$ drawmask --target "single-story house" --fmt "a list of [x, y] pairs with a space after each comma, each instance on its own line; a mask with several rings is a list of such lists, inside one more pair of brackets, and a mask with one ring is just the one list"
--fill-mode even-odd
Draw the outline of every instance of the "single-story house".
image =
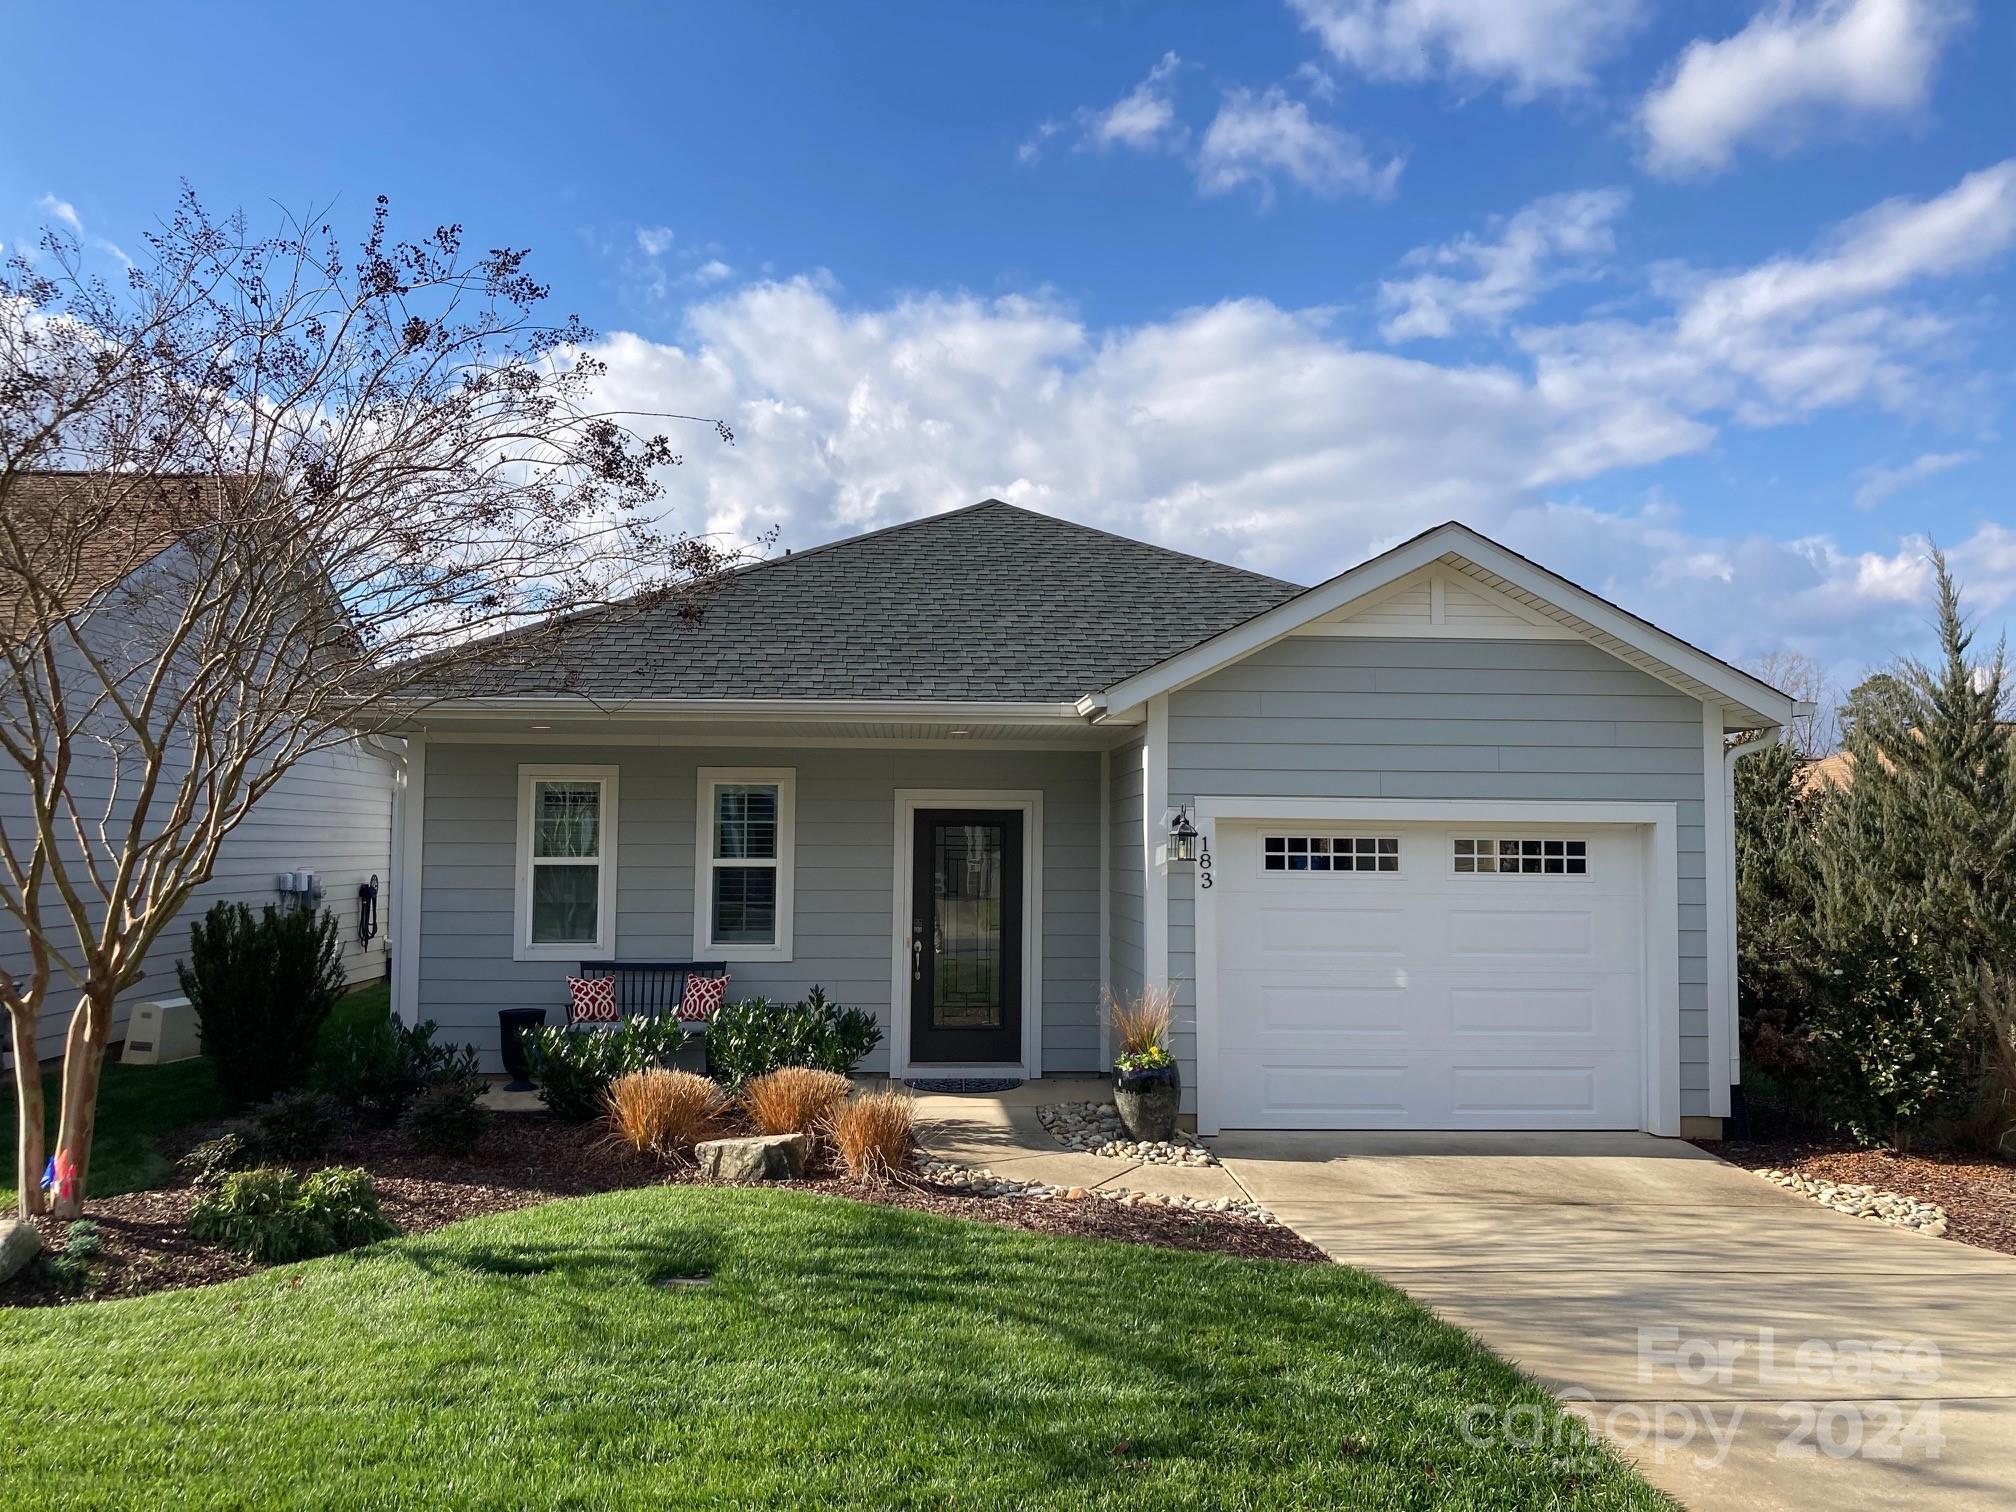
[[733, 996], [797, 997], [813, 986], [878, 1016], [886, 1038], [866, 1069], [903, 1077], [1092, 1073], [1111, 1065], [1101, 995], [1165, 982], [1178, 997], [1174, 1050], [1198, 1128], [1609, 1129], [1713, 1135], [1737, 1080], [1732, 833], [1733, 732], [1776, 732], [1794, 716], [1792, 698], [1459, 524], [1445, 524], [1308, 589], [993, 501], [753, 565], [726, 580], [696, 622], [670, 608], [578, 624], [545, 668], [528, 664], [482, 695], [446, 698], [414, 713], [396, 882], [394, 1008], [408, 1020], [431, 1019], [499, 1065], [498, 1009], [561, 1006], [583, 962], [725, 961]]

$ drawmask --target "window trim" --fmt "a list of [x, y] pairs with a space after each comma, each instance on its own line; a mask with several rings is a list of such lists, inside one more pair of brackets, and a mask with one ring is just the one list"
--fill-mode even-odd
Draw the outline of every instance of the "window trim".
[[[788, 962], [792, 960], [795, 886], [795, 768], [703, 767], [697, 769], [694, 879], [693, 953], [695, 958], [711, 960]], [[713, 789], [721, 785], [774, 785], [778, 791], [778, 844], [774, 867], [777, 874], [776, 940], [768, 945], [743, 942], [715, 943], [712, 938], [712, 875], [717, 862], [714, 856], [716, 809]], [[736, 859], [727, 864], [746, 866], [750, 862]]]
[[[619, 792], [619, 767], [612, 765], [553, 764], [520, 764], [518, 770], [515, 845], [513, 959], [519, 961], [579, 961], [615, 958]], [[554, 781], [598, 782], [602, 787], [599, 837], [597, 908], [597, 938], [592, 942], [533, 942], [531, 896], [535, 859], [532, 853], [534, 784]], [[580, 864], [585, 858], [571, 858], [571, 864]]]

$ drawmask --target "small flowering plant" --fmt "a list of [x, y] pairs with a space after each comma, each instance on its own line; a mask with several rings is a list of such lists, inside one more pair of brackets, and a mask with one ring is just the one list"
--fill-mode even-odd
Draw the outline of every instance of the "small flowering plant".
[[1123, 1073], [1137, 1073], [1165, 1069], [1174, 1064], [1174, 1058], [1166, 1048], [1158, 1043], [1138, 1051], [1124, 1051], [1115, 1058], [1115, 1069]]

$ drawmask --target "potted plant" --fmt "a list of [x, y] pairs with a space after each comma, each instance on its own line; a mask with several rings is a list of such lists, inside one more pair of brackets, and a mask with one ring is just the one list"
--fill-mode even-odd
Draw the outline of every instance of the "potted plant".
[[1109, 995], [1108, 1009], [1119, 1047], [1114, 1063], [1115, 1102], [1120, 1119], [1134, 1140], [1145, 1142], [1167, 1141], [1174, 1137], [1180, 1105], [1180, 1081], [1177, 1063], [1166, 1045], [1173, 1014], [1173, 993], [1165, 986], [1149, 986], [1128, 997]]

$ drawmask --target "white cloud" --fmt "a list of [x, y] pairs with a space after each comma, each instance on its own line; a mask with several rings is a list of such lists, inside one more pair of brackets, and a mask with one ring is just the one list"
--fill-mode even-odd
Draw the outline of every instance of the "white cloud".
[[118, 243], [108, 238], [87, 232], [74, 205], [51, 194], [44, 194], [36, 202], [39, 209], [50, 216], [80, 242], [111, 255], [130, 270], [134, 265], [133, 260]]
[[717, 258], [707, 260], [694, 270], [691, 276], [693, 282], [702, 286], [710, 286], [727, 280], [733, 276], [734, 271], [731, 265]]
[[1865, 471], [1853, 499], [1854, 508], [1866, 511], [1874, 508], [1889, 498], [1933, 477], [1979, 460], [1980, 453], [1969, 450], [1948, 452], [1927, 452], [1902, 465], [1873, 467]]
[[38, 207], [64, 226], [76, 236], [82, 237], [85, 231], [75, 206], [50, 194], [44, 194], [37, 201]]
[[1498, 225], [1496, 238], [1487, 240], [1469, 235], [1409, 254], [1405, 266], [1425, 270], [1381, 285], [1378, 302], [1388, 312], [1380, 328], [1389, 340], [1448, 337], [1464, 326], [1498, 327], [1548, 289], [1570, 279], [1590, 276], [1597, 261], [1614, 251], [1613, 223], [1628, 203], [1628, 194], [1614, 188], [1547, 196], [1528, 205]]
[[670, 227], [638, 227], [635, 234], [638, 247], [647, 257], [659, 257], [671, 249], [675, 241], [675, 234]]
[[1969, 12], [1965, 0], [1775, 0], [1738, 33], [1721, 41], [1696, 40], [1684, 51], [1668, 78], [1648, 95], [1641, 110], [1650, 167], [1670, 175], [1725, 168], [1740, 147], [1756, 140], [1781, 153], [1793, 148], [1822, 124], [1913, 113], [1926, 103], [1942, 47]]
[[1665, 275], [1673, 313], [1649, 324], [1616, 319], [1518, 332], [1546, 389], [1591, 401], [1633, 391], [1690, 412], [1725, 408], [1747, 424], [1769, 424], [1824, 408], [1869, 401], [1902, 411], [1921, 410], [1929, 403], [1924, 366], [1950, 362], [1965, 348], [1963, 335], [1948, 317], [1902, 302], [1919, 285], [1999, 261], [2016, 241], [2016, 158], [1969, 175], [1945, 193], [1924, 201], [1891, 200], [1842, 225], [1816, 256], [1775, 258], [1745, 271], [1709, 276], [1673, 269]]
[[1642, 0], [1289, 0], [1292, 7], [1333, 57], [1374, 77], [1416, 80], [1438, 75], [1505, 83], [1516, 98], [1529, 98], [1545, 91], [1583, 88], [1592, 81], [1592, 72], [1642, 21], [1646, 8]]
[[1088, 136], [1098, 145], [1116, 144], [1137, 149], [1149, 149], [1174, 129], [1173, 83], [1181, 61], [1174, 51], [1166, 53], [1135, 88], [1105, 111], [1096, 113], [1089, 124]]
[[1258, 187], [1264, 199], [1271, 194], [1277, 175], [1318, 194], [1357, 193], [1380, 196], [1391, 193], [1404, 163], [1397, 157], [1376, 164], [1359, 137], [1313, 118], [1304, 103], [1275, 88], [1258, 95], [1243, 89], [1228, 94], [1204, 135], [1195, 165], [1200, 189], [1207, 194], [1224, 193], [1248, 184]]
[[1039, 161], [1049, 142], [1070, 130], [1076, 133], [1076, 146], [1103, 149], [1118, 147], [1146, 151], [1176, 144], [1184, 135], [1175, 113], [1174, 92], [1182, 61], [1175, 51], [1166, 52], [1135, 87], [1112, 105], [1102, 108], [1082, 107], [1066, 119], [1041, 122], [1018, 149], [1019, 160], [1028, 165]]

